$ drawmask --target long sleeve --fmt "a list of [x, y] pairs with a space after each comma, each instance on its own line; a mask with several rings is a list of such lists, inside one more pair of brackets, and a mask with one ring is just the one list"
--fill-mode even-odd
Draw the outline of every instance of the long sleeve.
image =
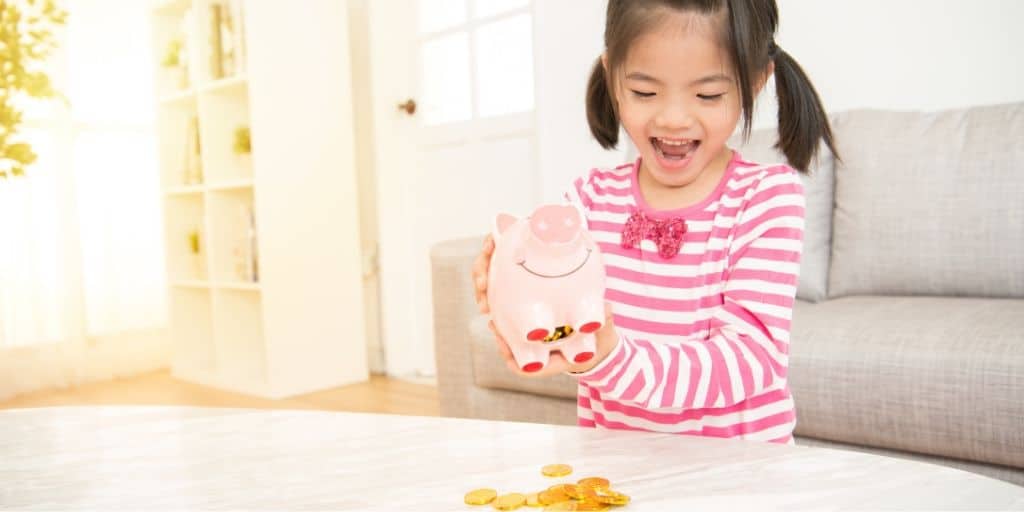
[[599, 392], [602, 398], [651, 410], [678, 409], [729, 408], [769, 390], [784, 386], [787, 375], [790, 326], [798, 276], [804, 225], [804, 193], [799, 176], [790, 169], [782, 167], [780, 172], [766, 172], [757, 183], [746, 190], [730, 235], [723, 270], [720, 304], [711, 309], [709, 336], [698, 339], [662, 337], [656, 341], [622, 335], [615, 350], [595, 368], [580, 376], [580, 381]]

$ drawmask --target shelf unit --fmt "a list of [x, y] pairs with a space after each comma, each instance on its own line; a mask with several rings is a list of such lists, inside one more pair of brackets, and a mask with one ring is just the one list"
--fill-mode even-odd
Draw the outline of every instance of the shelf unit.
[[[364, 332], [357, 206], [346, 11], [328, 2], [302, 11], [271, 2], [236, 0], [159, 0], [152, 4], [160, 161], [173, 356], [172, 373], [179, 378], [227, 390], [277, 399], [368, 379]], [[310, 89], [287, 72], [298, 65], [326, 73], [325, 86]], [[253, 149], [251, 154], [235, 154], [235, 133], [239, 127], [249, 127]], [[281, 37], [289, 28], [309, 36], [318, 33], [336, 43], [340, 31], [343, 43], [326, 51], [318, 39]], [[234, 49], [227, 72], [217, 72], [217, 38]], [[173, 41], [181, 41], [180, 66], [162, 65]], [[321, 116], [332, 116], [330, 122], [319, 123]]]

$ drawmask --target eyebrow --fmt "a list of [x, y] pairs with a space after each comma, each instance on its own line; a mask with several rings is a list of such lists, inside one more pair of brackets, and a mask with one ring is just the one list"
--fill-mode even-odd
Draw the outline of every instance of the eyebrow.
[[[690, 86], [700, 85], [717, 82], [732, 82], [731, 78], [724, 74], [719, 73], [714, 75], [709, 75], [698, 79], [692, 82]], [[641, 72], [631, 72], [626, 77], [626, 79], [655, 83], [653, 84], [661, 84], [662, 82], [656, 78]]]

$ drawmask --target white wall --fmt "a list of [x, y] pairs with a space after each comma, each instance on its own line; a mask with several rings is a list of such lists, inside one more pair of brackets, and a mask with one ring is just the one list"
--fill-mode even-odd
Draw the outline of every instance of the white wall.
[[562, 193], [571, 185], [573, 178], [596, 166], [613, 166], [623, 163], [625, 157], [622, 151], [605, 151], [594, 141], [587, 127], [585, 105], [585, 89], [592, 66], [603, 50], [603, 35], [606, 3], [598, 0], [535, 0], [536, 100], [538, 159], [542, 200], [548, 202], [560, 202]]
[[[1024, 101], [1024, 30], [1019, 29], [1024, 16], [1024, 1], [1016, 0], [779, 0], [780, 28], [776, 42], [801, 64], [810, 76], [829, 111], [869, 108], [908, 110], [936, 110], [974, 105]], [[754, 126], [774, 126], [776, 107], [773, 87], [762, 95]]]

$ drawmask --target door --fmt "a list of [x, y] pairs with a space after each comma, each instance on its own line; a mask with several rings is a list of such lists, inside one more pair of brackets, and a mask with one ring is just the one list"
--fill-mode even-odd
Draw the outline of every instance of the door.
[[433, 332], [429, 253], [431, 246], [442, 240], [484, 234], [497, 211], [525, 214], [538, 202], [540, 186], [536, 163], [533, 8], [531, 0], [375, 0], [370, 3], [370, 41], [380, 237], [381, 307], [382, 333], [388, 374], [399, 376], [434, 375]]

